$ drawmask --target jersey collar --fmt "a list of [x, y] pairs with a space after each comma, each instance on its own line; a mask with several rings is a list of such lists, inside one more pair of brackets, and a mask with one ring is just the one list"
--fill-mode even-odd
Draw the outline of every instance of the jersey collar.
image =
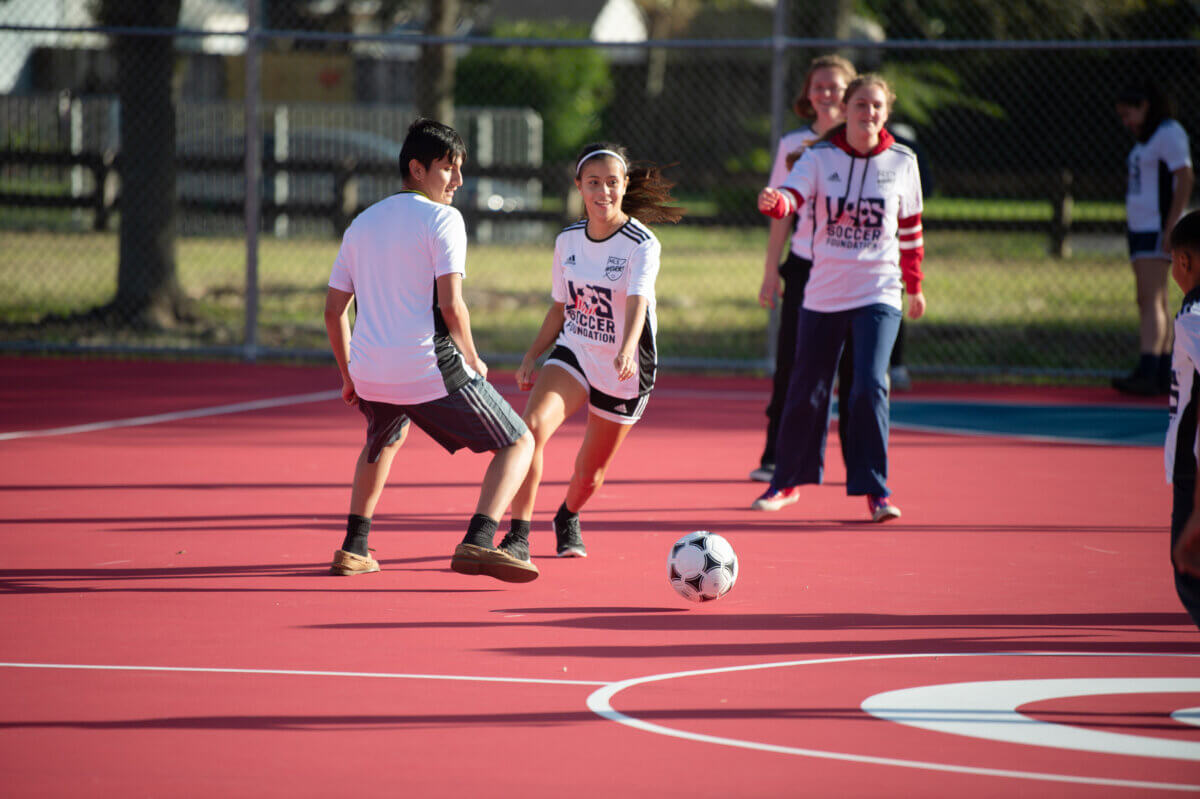
[[894, 138], [887, 129], [880, 130], [879, 142], [873, 150], [867, 153], [863, 153], [856, 150], [848, 143], [844, 126], [831, 137], [832, 143], [853, 157], [871, 157], [884, 151], [896, 143]]

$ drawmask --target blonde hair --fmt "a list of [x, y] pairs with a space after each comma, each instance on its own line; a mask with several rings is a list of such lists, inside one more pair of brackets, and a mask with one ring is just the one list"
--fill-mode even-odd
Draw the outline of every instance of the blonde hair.
[[[863, 88], [873, 86], [880, 88], [885, 96], [889, 113], [893, 107], [896, 97], [886, 80], [880, 75], [876, 73], [865, 73], [854, 78], [847, 87], [843, 95], [843, 103], [848, 104], [853, 95]], [[787, 167], [789, 171], [806, 149], [820, 142], [831, 139], [835, 134], [845, 129], [845, 123], [843, 122], [828, 131], [814, 142], [787, 155], [786, 160]]]
[[798, 117], [806, 119], [815, 117], [816, 113], [808, 96], [815, 73], [820, 69], [828, 68], [841, 70], [845, 75], [848, 81], [854, 80], [857, 75], [854, 65], [847, 59], [838, 55], [830, 54], [816, 57], [811, 61], [800, 90], [793, 99], [793, 111]]

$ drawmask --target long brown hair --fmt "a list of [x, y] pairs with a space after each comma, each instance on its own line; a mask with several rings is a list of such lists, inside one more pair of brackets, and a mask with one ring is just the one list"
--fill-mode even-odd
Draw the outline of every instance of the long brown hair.
[[817, 70], [825, 68], [838, 69], [845, 73], [847, 81], [853, 81], [857, 75], [854, 65], [847, 59], [838, 55], [830, 54], [816, 57], [810, 63], [801, 88], [794, 98], [792, 107], [795, 114], [802, 119], [807, 119], [815, 117], [816, 113], [808, 96], [814, 76]]
[[675, 200], [669, 192], [676, 184], [663, 176], [660, 167], [650, 162], [631, 160], [625, 147], [614, 143], [598, 142], [584, 146], [576, 159], [576, 180], [578, 180], [585, 159], [589, 154], [604, 150], [617, 153], [624, 162], [629, 183], [621, 204], [621, 210], [644, 223], [677, 222], [685, 215], [687, 209], [673, 204]]
[[[887, 106], [889, 113], [894, 104], [896, 97], [886, 80], [880, 75], [876, 73], [865, 73], [856, 77], [849, 83], [843, 96], [843, 102], [848, 105], [850, 100], [857, 91], [867, 86], [878, 86], [883, 92], [887, 101]], [[821, 142], [829, 140], [834, 137], [837, 133], [845, 130], [847, 124], [843, 122], [831, 129], [807, 146], [788, 154], [786, 161], [789, 171], [805, 150]]]

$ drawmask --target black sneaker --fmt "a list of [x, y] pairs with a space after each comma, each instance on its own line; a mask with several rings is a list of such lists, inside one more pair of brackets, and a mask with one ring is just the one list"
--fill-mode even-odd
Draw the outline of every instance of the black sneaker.
[[1113, 378], [1112, 383], [1113, 388], [1123, 393], [1141, 396], [1154, 396], [1169, 392], [1169, 385], [1165, 393], [1156, 377], [1144, 374], [1135, 373], [1125, 377]]
[[564, 523], [554, 522], [558, 557], [587, 557], [587, 551], [581, 536], [580, 523], [577, 515]]
[[507, 553], [512, 557], [518, 560], [531, 563], [528, 540], [526, 538], [516, 536], [509, 532], [502, 540], [497, 548]]

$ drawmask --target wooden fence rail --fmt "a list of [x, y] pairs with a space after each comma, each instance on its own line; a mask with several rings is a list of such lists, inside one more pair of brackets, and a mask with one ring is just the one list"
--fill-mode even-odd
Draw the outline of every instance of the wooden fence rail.
[[[94, 230], [107, 231], [112, 215], [120, 206], [119, 177], [122, 157], [115, 152], [79, 153], [0, 149], [0, 169], [15, 166], [79, 167], [92, 172], [92, 190], [80, 196], [9, 190], [0, 182], [0, 206], [92, 209]], [[278, 163], [268, 153], [263, 160], [264, 183], [270, 183], [278, 173], [332, 175], [335, 188], [327, 201], [293, 200], [278, 203], [268, 196], [262, 202], [263, 221], [269, 230], [279, 215], [327, 218], [338, 236], [365, 206], [359, 200], [358, 179], [364, 176], [396, 177], [395, 163], [360, 162], [352, 158], [337, 160], [290, 160]], [[1048, 200], [1051, 212], [1048, 221], [989, 217], [924, 218], [926, 231], [949, 230], [989, 232], [1036, 232], [1048, 235], [1050, 251], [1059, 257], [1069, 254], [1069, 235], [1076, 233], [1123, 233], [1123, 222], [1110, 220], [1077, 220], [1072, 218], [1071, 174], [1065, 171], [1053, 184]], [[492, 166], [471, 168], [470, 178], [539, 180], [548, 195], [565, 197], [571, 195], [571, 175], [561, 167]], [[481, 221], [534, 221], [561, 224], [575, 220], [565, 212], [530, 210], [497, 211], [473, 207], [461, 207], [465, 219], [470, 227]], [[239, 157], [179, 156], [174, 163], [178, 172], [242, 174], [245, 162]], [[236, 216], [245, 213], [242, 199], [187, 196], [179, 197], [180, 210]], [[689, 225], [743, 227], [760, 223], [753, 215], [724, 212], [711, 215], [690, 214], [686, 219]], [[719, 176], [710, 176], [715, 185], [723, 179]]]

